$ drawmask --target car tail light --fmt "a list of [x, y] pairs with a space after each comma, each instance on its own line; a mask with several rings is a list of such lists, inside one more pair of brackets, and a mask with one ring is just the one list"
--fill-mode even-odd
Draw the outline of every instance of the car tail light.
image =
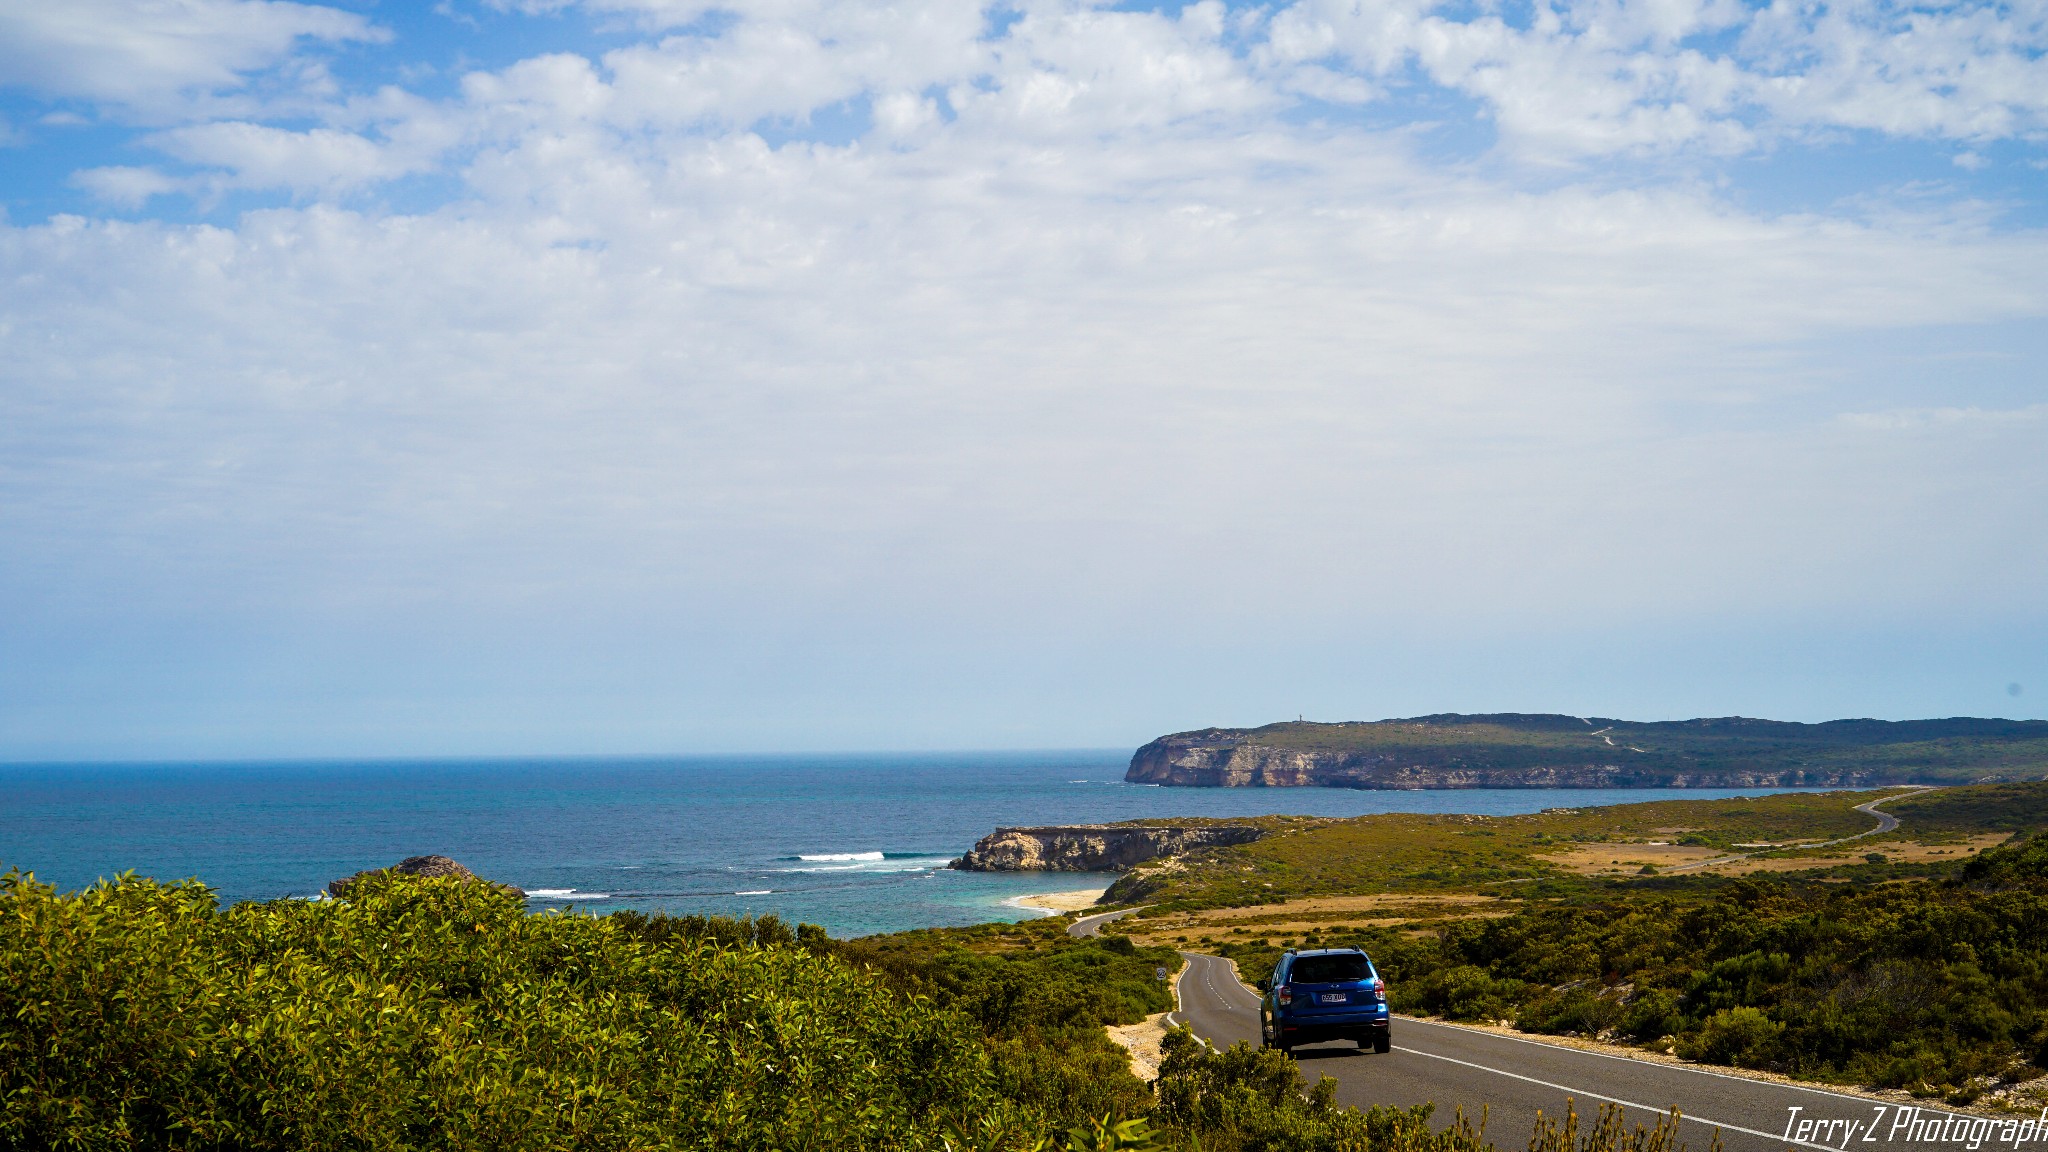
[[1277, 990], [1277, 998], [1279, 1003], [1284, 1006], [1291, 1004], [1292, 998], [1292, 992], [1290, 987], [1283, 984]]
[[1385, 994], [1385, 984], [1384, 980], [1375, 976], [1371, 982], [1371, 990], [1376, 998], [1384, 998]]

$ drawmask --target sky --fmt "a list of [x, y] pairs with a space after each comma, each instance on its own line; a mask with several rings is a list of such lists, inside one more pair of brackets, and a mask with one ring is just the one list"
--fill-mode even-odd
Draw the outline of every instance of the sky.
[[1267, 4], [769, 0], [728, 7], [692, 0], [66, 0], [0, 0], [0, 760], [512, 755], [1129, 746], [1188, 727], [1494, 710], [1636, 718], [2048, 715], [2048, 0], [1276, 0]]

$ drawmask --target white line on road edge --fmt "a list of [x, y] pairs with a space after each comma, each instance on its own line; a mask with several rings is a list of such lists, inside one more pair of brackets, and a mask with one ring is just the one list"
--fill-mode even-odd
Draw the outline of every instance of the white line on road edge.
[[1456, 1034], [1485, 1036], [1535, 1046], [1546, 1050], [1601, 1058], [1627, 1063], [1638, 1068], [1658, 1069], [1808, 1093], [1858, 1105], [1894, 1103], [1887, 1100], [1856, 1096], [1798, 1084], [1734, 1075], [1702, 1068], [1641, 1059], [1630, 1055], [1598, 1051], [1528, 1037], [1511, 1035], [1441, 1021], [1403, 1015], [1396, 1015], [1405, 1023], [1442, 1029]]
[[[1174, 1020], [1181, 1009], [1181, 984], [1195, 967], [1193, 962], [1185, 959], [1171, 986], [1176, 1006], [1163, 1017], [1163, 1022], [1168, 1028], [1184, 1026]], [[1207, 1039], [1194, 1032], [1190, 1026], [1190, 1032], [1199, 1043], [1213, 1051], [1214, 1047]]]
[[[1663, 1115], [1668, 1114], [1668, 1110], [1547, 1081], [1409, 1047], [1400, 1047], [1399, 1050], [1605, 1102]], [[1845, 1152], [1837, 1147], [1800, 1140], [1732, 1124], [1714, 1121], [1702, 1117], [1681, 1112], [1680, 1119], [1826, 1152]]]

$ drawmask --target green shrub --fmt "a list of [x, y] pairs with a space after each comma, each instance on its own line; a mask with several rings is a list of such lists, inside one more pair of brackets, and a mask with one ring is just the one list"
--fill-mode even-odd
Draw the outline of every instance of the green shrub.
[[1468, 1021], [1501, 1019], [1511, 1015], [1513, 1005], [1522, 999], [1529, 990], [1528, 984], [1521, 980], [1498, 978], [1483, 967], [1468, 964], [1427, 973], [1412, 988], [1396, 985], [1397, 1007], [1407, 1011], [1411, 1004], [1427, 1012], [1455, 1020]]
[[1688, 1021], [1681, 1011], [1679, 995], [1667, 989], [1652, 988], [1636, 995], [1625, 1007], [1618, 1029], [1625, 1035], [1637, 1041], [1654, 1041], [1666, 1036], [1673, 1036], [1685, 1030]]
[[1535, 1033], [1597, 1035], [1615, 1026], [1623, 1016], [1623, 1009], [1616, 999], [1603, 996], [1593, 989], [1579, 987], [1555, 992], [1523, 1003], [1513, 1017], [1516, 1028]]
[[1742, 1066], [1760, 1066], [1773, 1056], [1776, 1042], [1785, 1029], [1785, 1025], [1771, 1019], [1761, 1010], [1751, 1007], [1721, 1009], [1708, 1018], [1700, 1030], [1680, 1037], [1675, 1049], [1677, 1054], [1688, 1059]]

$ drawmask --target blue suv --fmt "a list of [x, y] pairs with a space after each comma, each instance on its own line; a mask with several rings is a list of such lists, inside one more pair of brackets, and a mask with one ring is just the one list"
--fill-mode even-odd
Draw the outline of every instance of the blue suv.
[[1369, 1044], [1377, 1054], [1390, 1051], [1390, 1020], [1384, 983], [1363, 950], [1348, 948], [1284, 952], [1269, 981], [1262, 982], [1261, 1026], [1264, 1046], [1290, 1052], [1296, 1045], [1351, 1038], [1362, 1049]]

